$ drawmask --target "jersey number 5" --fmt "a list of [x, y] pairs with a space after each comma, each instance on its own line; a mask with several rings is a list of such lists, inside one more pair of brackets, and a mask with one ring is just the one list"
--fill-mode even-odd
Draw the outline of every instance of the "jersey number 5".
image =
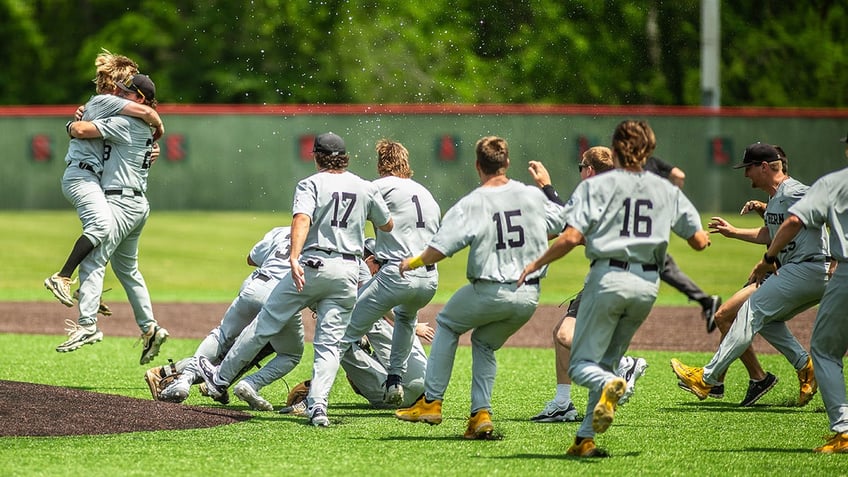
[[631, 235], [637, 237], [650, 237], [652, 233], [652, 219], [646, 212], [653, 209], [653, 205], [651, 201], [647, 199], [637, 199], [633, 201], [629, 198], [623, 201], [624, 215], [623, 224], [619, 234], [623, 237], [630, 237]]
[[[497, 228], [497, 238], [496, 249], [501, 250], [506, 249], [508, 244], [508, 246], [514, 248], [523, 246], [525, 242], [523, 227], [512, 223], [513, 217], [521, 216], [521, 210], [504, 211], [502, 216], [500, 212], [493, 214], [492, 219], [495, 223]], [[513, 235], [505, 243], [505, 233]]]

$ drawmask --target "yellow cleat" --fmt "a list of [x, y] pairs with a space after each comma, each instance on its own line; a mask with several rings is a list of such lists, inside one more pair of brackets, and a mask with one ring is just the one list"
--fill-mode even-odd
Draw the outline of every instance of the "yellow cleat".
[[814, 372], [812, 360], [809, 357], [806, 364], [804, 367], [797, 371], [799, 382], [799, 393], [798, 406], [804, 406], [810, 402], [817, 391], [818, 387]]
[[602, 391], [600, 398], [593, 411], [593, 418], [592, 425], [595, 432], [602, 433], [606, 431], [613, 421], [615, 410], [619, 401], [626, 389], [627, 383], [623, 378], [615, 377], [606, 383]]
[[585, 438], [575, 437], [575, 443], [568, 448], [565, 455], [580, 457], [607, 457], [608, 453], [604, 450], [597, 447], [596, 446], [593, 438]]
[[686, 365], [672, 357], [671, 362], [672, 369], [682, 384], [681, 388], [694, 394], [701, 400], [706, 399], [710, 393], [712, 386], [703, 381], [703, 377], [704, 369], [700, 367], [691, 367]]
[[469, 417], [467, 428], [464, 434], [464, 439], [487, 439], [491, 438], [493, 430], [493, 425], [490, 413], [485, 408], [475, 413]]
[[432, 401], [428, 401], [423, 393], [414, 404], [407, 408], [398, 409], [395, 413], [395, 417], [398, 419], [411, 422], [425, 422], [431, 425], [436, 425], [442, 423], [442, 400], [437, 399]]
[[814, 452], [829, 454], [838, 453], [848, 453], [848, 432], [841, 433], [837, 433], [832, 437], [823, 445], [814, 449]]

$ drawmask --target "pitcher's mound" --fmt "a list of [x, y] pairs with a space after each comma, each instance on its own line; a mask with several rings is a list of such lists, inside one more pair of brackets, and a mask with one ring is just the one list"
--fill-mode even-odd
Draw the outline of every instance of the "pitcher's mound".
[[214, 427], [247, 420], [252, 416], [243, 412], [217, 408], [208, 408], [169, 403], [46, 385], [0, 380], [0, 436], [53, 436], [109, 434], [145, 431], [173, 430]]

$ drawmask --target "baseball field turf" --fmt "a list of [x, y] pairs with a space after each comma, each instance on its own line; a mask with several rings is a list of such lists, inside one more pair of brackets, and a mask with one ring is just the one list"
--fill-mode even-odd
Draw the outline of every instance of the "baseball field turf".
[[[630, 402], [619, 409], [612, 427], [595, 440], [612, 454], [608, 459], [572, 459], [563, 455], [577, 428], [576, 423], [540, 424], [528, 422], [553, 395], [553, 351], [547, 348], [505, 348], [498, 352], [499, 372], [493, 396], [496, 441], [466, 441], [462, 438], [469, 407], [470, 349], [460, 347], [444, 406], [445, 421], [439, 427], [399, 422], [388, 411], [369, 409], [340, 376], [330, 398], [330, 429], [313, 429], [302, 418], [250, 411], [237, 399], [229, 406], [254, 416], [244, 422], [202, 429], [59, 437], [0, 437], [0, 463], [3, 475], [277, 475], [291, 473], [303, 475], [625, 475], [847, 475], [845, 456], [824, 456], [810, 452], [829, 432], [819, 395], [804, 409], [788, 405], [797, 394], [797, 381], [790, 365], [778, 354], [761, 355], [764, 367], [780, 377], [777, 387], [752, 408], [738, 408], [748, 380], [743, 368], [735, 364], [728, 373], [726, 398], [701, 402], [679, 389], [667, 362], [674, 356], [689, 364], [704, 364], [710, 353], [633, 350], [629, 353], [646, 358], [651, 365]], [[288, 216], [268, 213], [175, 213], [154, 211], [142, 239], [141, 266], [155, 302], [229, 302], [250, 269], [244, 262], [248, 249], [269, 227], [288, 224]], [[37, 383], [150, 400], [133, 338], [115, 336], [72, 353], [60, 354], [53, 350], [62, 337], [58, 335], [0, 333], [0, 376], [1, 380]], [[71, 211], [0, 213], [0, 241], [6, 263], [0, 272], [0, 301], [53, 302], [40, 282], [62, 264], [80, 227]], [[681, 268], [709, 292], [728, 297], [744, 280], [762, 248], [715, 236], [712, 247], [699, 255], [677, 238], [671, 249]], [[543, 285], [543, 303], [557, 304], [577, 291], [587, 268], [582, 253], [555, 263]], [[465, 259], [459, 255], [440, 264], [440, 290], [435, 301], [444, 302], [463, 281]], [[262, 391], [274, 404], [280, 403], [288, 387], [310, 376], [312, 351], [308, 344], [302, 363], [285, 379]], [[160, 358], [191, 355], [199, 340], [173, 336]], [[686, 304], [681, 294], [663, 287], [658, 304], [665, 307]], [[12, 397], [0, 395], [0, 415], [4, 419], [32, 419], [2, 405]], [[193, 393], [185, 404], [220, 410], [220, 405]], [[572, 393], [581, 414], [586, 403], [586, 391], [576, 386]], [[109, 300], [120, 302], [126, 298], [111, 276]], [[169, 419], [168, 413], [151, 413], [149, 419]], [[66, 427], [66, 418], [45, 412]], [[743, 222], [730, 214], [724, 215], [740, 226]], [[26, 315], [3, 319], [26, 320]]]

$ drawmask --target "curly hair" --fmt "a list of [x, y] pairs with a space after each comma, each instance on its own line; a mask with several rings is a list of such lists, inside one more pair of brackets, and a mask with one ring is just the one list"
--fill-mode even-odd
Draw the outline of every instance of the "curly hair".
[[377, 170], [380, 177], [393, 176], [404, 178], [411, 178], [413, 174], [408, 161], [409, 157], [409, 152], [401, 143], [391, 141], [387, 139], [380, 139], [376, 145], [376, 151], [378, 156], [377, 163]]
[[482, 172], [489, 175], [500, 174], [504, 174], [509, 166], [509, 154], [507, 141], [499, 137], [493, 136], [487, 136], [478, 140], [475, 147], [477, 162]]
[[132, 60], [126, 56], [113, 54], [106, 49], [102, 49], [103, 51], [95, 58], [96, 76], [94, 80], [97, 94], [112, 94], [117, 88], [116, 83], [138, 73], [138, 65]]
[[626, 168], [636, 166], [641, 167], [645, 161], [654, 151], [656, 147], [656, 138], [654, 132], [646, 121], [624, 120], [616, 127], [612, 137], [612, 148], [615, 158], [620, 162], [621, 166]]
[[313, 152], [316, 163], [320, 169], [337, 170], [343, 170], [347, 169], [349, 162], [349, 154], [339, 154], [333, 155], [329, 153], [319, 152]]

